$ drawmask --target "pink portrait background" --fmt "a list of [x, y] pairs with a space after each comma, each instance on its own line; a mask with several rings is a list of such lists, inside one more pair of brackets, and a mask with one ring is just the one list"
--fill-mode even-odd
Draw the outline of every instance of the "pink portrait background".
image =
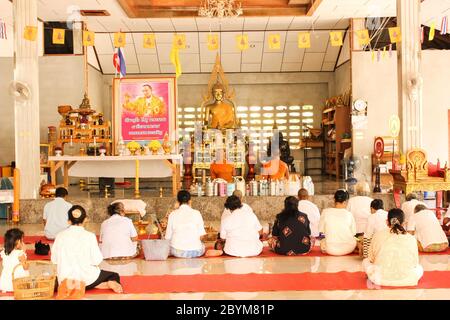
[[[128, 111], [120, 107], [121, 113], [121, 133], [122, 137], [125, 142], [132, 141], [148, 142], [151, 140], [157, 140], [162, 141], [166, 132], [170, 135], [170, 116], [174, 109], [173, 100], [169, 98], [170, 91], [169, 82], [155, 82], [150, 80], [138, 80], [130, 82], [129, 81], [120, 83], [120, 106], [124, 104], [126, 94], [130, 95], [130, 101], [134, 101], [138, 98], [143, 96], [142, 89], [145, 84], [149, 84], [152, 88], [152, 94], [157, 97], [162, 99], [166, 107], [166, 112], [161, 116], [156, 116], [158, 117], [148, 115], [139, 117], [133, 112]], [[153, 128], [145, 128], [145, 126], [149, 126], [150, 124]]]

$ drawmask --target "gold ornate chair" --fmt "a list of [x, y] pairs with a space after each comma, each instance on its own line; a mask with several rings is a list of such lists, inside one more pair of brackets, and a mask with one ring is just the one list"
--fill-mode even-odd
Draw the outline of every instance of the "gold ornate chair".
[[450, 190], [450, 171], [446, 166], [441, 173], [441, 177], [432, 177], [428, 176], [428, 163], [426, 150], [420, 149], [413, 149], [408, 151], [406, 157], [406, 170], [389, 170], [394, 180], [394, 190], [402, 190], [407, 194], [416, 191], [439, 191]]

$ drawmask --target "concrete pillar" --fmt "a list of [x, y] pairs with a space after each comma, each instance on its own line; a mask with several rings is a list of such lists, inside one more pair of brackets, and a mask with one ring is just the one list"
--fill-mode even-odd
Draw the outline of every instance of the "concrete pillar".
[[16, 98], [14, 103], [15, 109], [14, 119], [15, 121], [15, 156], [16, 166], [20, 171], [20, 199], [37, 199], [39, 195], [40, 175], [40, 148], [39, 111], [39, 96], [38, 41], [28, 41], [22, 38], [25, 26], [37, 26], [37, 0], [13, 0], [14, 34], [14, 47], [15, 57], [14, 80], [18, 82], [24, 82], [29, 88], [31, 93], [29, 99], [25, 101], [21, 101]]
[[398, 70], [398, 78], [399, 116], [401, 120], [400, 147], [404, 153], [412, 148], [418, 148], [422, 147], [423, 114], [422, 111], [422, 80], [420, 67], [421, 63], [421, 43], [420, 32], [421, 28], [420, 13], [420, 0], [397, 0], [397, 25], [401, 28], [402, 36], [402, 42], [397, 44]]

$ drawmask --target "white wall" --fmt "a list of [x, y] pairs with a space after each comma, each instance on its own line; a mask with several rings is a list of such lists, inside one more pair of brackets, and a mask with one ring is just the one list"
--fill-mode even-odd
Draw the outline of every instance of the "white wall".
[[338, 67], [337, 67], [334, 73], [335, 91], [335, 95], [340, 95], [348, 92], [351, 88], [351, 72], [350, 68], [351, 64], [350, 60], [349, 60]]
[[[58, 127], [61, 117], [57, 111], [58, 105], [67, 104], [71, 105], [74, 109], [78, 107], [82, 100], [84, 92], [84, 68], [82, 56], [44, 56], [39, 58], [40, 104], [40, 132], [41, 142], [47, 142], [47, 138], [48, 126], [54, 126]], [[9, 96], [8, 89], [9, 84], [13, 79], [14, 75], [13, 58], [0, 58], [0, 110], [1, 114], [0, 121], [0, 165], [6, 164], [14, 160], [14, 110], [13, 99]], [[89, 93], [92, 108], [99, 112], [103, 112], [103, 97], [104, 93], [103, 82], [103, 75], [98, 71], [89, 66]]]
[[[398, 114], [397, 69], [397, 61], [395, 53], [392, 58], [387, 58], [372, 62], [370, 52], [354, 52], [352, 60], [353, 87], [353, 99], [361, 98], [368, 101], [368, 122], [365, 130], [354, 130], [354, 138], [359, 131], [362, 135], [362, 139], [354, 141], [354, 154], [364, 159], [364, 172], [369, 176], [371, 168], [371, 156], [373, 148], [373, 141], [376, 136], [390, 136], [388, 121], [391, 115]], [[429, 161], [436, 163], [438, 157], [443, 165], [449, 159], [448, 122], [448, 111], [450, 107], [450, 86], [448, 82], [450, 78], [450, 52], [445, 50], [424, 50], [422, 54], [423, 102], [423, 148], [427, 151]]]

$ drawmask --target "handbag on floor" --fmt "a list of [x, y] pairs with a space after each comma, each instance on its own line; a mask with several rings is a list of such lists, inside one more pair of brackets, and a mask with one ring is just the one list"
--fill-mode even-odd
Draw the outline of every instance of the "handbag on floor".
[[50, 250], [50, 248], [49, 244], [41, 243], [43, 242], [39, 241], [35, 243], [35, 254], [37, 255], [41, 255], [45, 256], [49, 254]]
[[85, 284], [83, 281], [70, 279], [64, 279], [58, 287], [56, 299], [59, 300], [69, 300], [80, 299], [84, 297], [85, 293]]

